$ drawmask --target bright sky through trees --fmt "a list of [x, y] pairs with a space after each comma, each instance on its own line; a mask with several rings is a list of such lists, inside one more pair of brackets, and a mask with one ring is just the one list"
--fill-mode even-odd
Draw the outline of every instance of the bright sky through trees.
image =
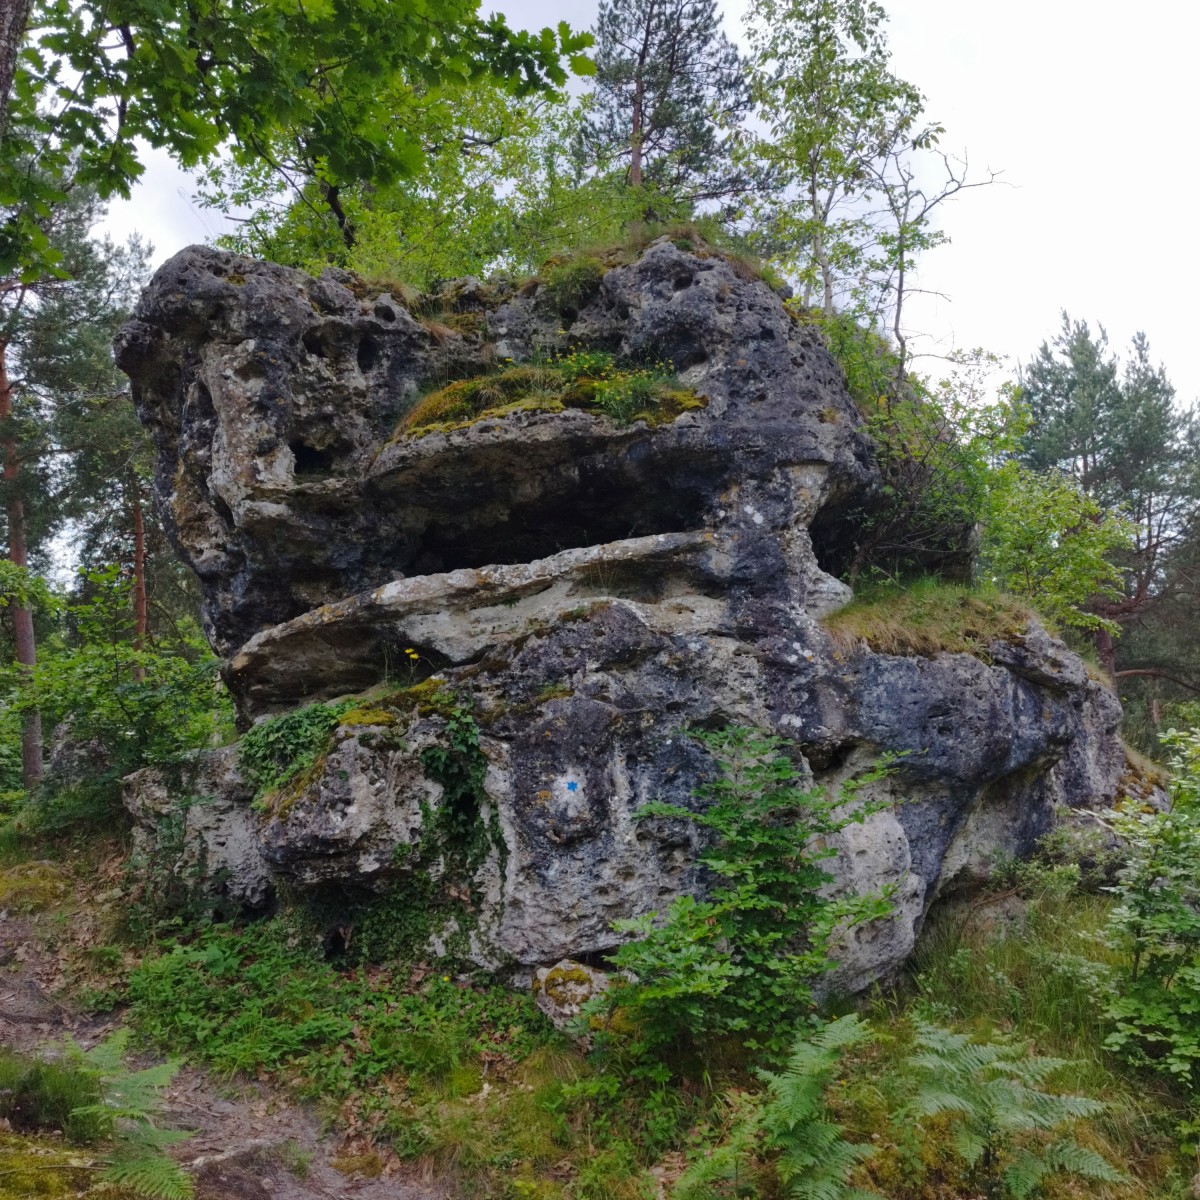
[[[1138, 328], [1148, 333], [1154, 358], [1165, 362], [1183, 400], [1200, 396], [1200, 365], [1194, 352], [1193, 290], [1200, 275], [1200, 242], [1188, 214], [1200, 186], [1200, 165], [1189, 151], [1194, 100], [1192, 53], [1200, 34], [1200, 10], [1164, 0], [1148, 0], [1134, 9], [1105, 0], [1014, 0], [1002, 6], [963, 3], [959, 0], [886, 0], [895, 70], [927, 93], [927, 113], [946, 124], [945, 149], [968, 152], [973, 170], [1000, 169], [1008, 186], [980, 189], [942, 210], [952, 244], [932, 252], [921, 269], [921, 284], [951, 298], [912, 298], [910, 324], [931, 335], [916, 351], [983, 344], [1000, 353], [1025, 358], [1056, 325], [1061, 308], [1107, 326], [1113, 346], [1123, 349]], [[155, 242], [157, 260], [226, 229], [219, 216], [190, 204], [191, 183], [162, 156], [150, 154], [146, 181], [129, 204], [115, 205], [109, 227], [118, 235], [137, 229]], [[583, 29], [595, 20], [595, 0], [504, 0], [499, 5], [515, 28], [536, 28], [562, 18]], [[729, 33], [739, 37], [743, 0], [724, 0]]]

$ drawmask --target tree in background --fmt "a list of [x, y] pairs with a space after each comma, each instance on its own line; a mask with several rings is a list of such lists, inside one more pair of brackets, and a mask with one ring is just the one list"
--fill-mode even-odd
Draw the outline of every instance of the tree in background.
[[1064, 311], [1061, 329], [1052, 342], [1044, 343], [1022, 374], [1022, 390], [1031, 418], [1022, 446], [1021, 460], [1035, 471], [1062, 470], [1098, 507], [1121, 512], [1134, 525], [1133, 545], [1116, 559], [1122, 573], [1119, 595], [1094, 597], [1088, 607], [1101, 621], [1096, 630], [1097, 651], [1105, 668], [1118, 679], [1163, 669], [1117, 658], [1113, 640], [1114, 628], [1154, 619], [1154, 611], [1179, 594], [1194, 593], [1197, 525], [1200, 521], [1200, 430], [1195, 413], [1175, 405], [1175, 392], [1162, 367], [1153, 365], [1145, 335], [1136, 335], [1131, 357], [1124, 366], [1108, 352], [1106, 333], [1093, 334], [1085, 322], [1073, 321]]
[[609, 162], [622, 164], [629, 187], [649, 189], [645, 207], [659, 219], [675, 216], [704, 201], [724, 201], [742, 194], [752, 183], [746, 164], [737, 162], [730, 151], [740, 123], [750, 112], [751, 100], [746, 68], [736, 47], [722, 30], [716, 0], [601, 0], [596, 26], [594, 103], [585, 123], [586, 150], [594, 166], [602, 172]]
[[[103, 211], [93, 190], [79, 187], [50, 209], [39, 227], [58, 266], [11, 275], [0, 283], [0, 450], [2, 462], [3, 525], [9, 560], [23, 569], [38, 559], [65, 524], [83, 512], [83, 491], [95, 498], [132, 495], [133, 479], [145, 470], [144, 434], [136, 425], [125, 384], [112, 363], [111, 339], [145, 274], [146, 250], [139, 245], [123, 248], [91, 240], [90, 231]], [[18, 603], [9, 604], [16, 659], [28, 676], [37, 664], [34, 611]], [[38, 710], [26, 710], [23, 756], [26, 787], [33, 787], [41, 777], [43, 750]], [[98, 415], [112, 405], [121, 396], [125, 410], [125, 429], [121, 436]], [[105, 457], [99, 476], [85, 486], [84, 460]], [[124, 461], [140, 451], [143, 466], [135, 470]], [[133, 576], [145, 579], [135, 554]]]
[[931, 133], [921, 123], [924, 100], [919, 90], [890, 71], [883, 7], [868, 0], [753, 0], [747, 12], [747, 31], [753, 53], [752, 78], [754, 99], [771, 135], [754, 143], [753, 152], [776, 172], [783, 194], [755, 205], [753, 216], [786, 272], [799, 280], [804, 306], [818, 305], [828, 319], [849, 299], [869, 260], [877, 235], [868, 207], [884, 162], [897, 148], [918, 144]]
[[1085, 494], [1071, 478], [1056, 471], [1035, 472], [1010, 459], [991, 473], [979, 567], [979, 576], [1001, 589], [1026, 599], [1061, 626], [1086, 631], [1115, 630], [1115, 622], [1095, 613], [1095, 602], [1120, 598], [1121, 572], [1115, 561], [1133, 545], [1134, 529], [1131, 523]]
[[[478, 17], [478, 0], [331, 0], [327, 4], [273, 6], [268, 12], [219, 0], [191, 3], [127, 0], [118, 7], [72, 0], [46, 0], [32, 17], [28, 44], [17, 62], [10, 101], [12, 112], [0, 149], [0, 193], [14, 202], [0, 239], [0, 271], [32, 263], [51, 252], [38, 223], [72, 183], [91, 186], [102, 196], [125, 194], [142, 173], [141, 146], [165, 147], [184, 166], [197, 166], [225, 146], [242, 163], [261, 159], [286, 170], [280, 146], [318, 187], [324, 203], [338, 218], [346, 240], [354, 233], [340, 207], [340, 189], [348, 182], [384, 183], [413, 174], [424, 158], [419, 133], [407, 128], [407, 96], [466, 81], [500, 80], [515, 93], [528, 94], [565, 83], [564, 54], [575, 69], [586, 69], [587, 35], [574, 34], [565, 23], [537, 34], [512, 31], [501, 16]], [[4, 47], [19, 44], [17, 12], [8, 37], [0, 41], [0, 69], [5, 63]]]

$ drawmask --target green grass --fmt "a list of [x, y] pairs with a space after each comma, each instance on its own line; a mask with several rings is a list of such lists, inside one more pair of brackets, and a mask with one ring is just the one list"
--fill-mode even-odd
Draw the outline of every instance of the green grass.
[[926, 657], [942, 653], [968, 653], [986, 659], [988, 645], [996, 640], [1017, 640], [1037, 616], [1025, 602], [1001, 592], [975, 589], [926, 577], [905, 586], [894, 585], [865, 589], [849, 604], [822, 619], [834, 641], [847, 650], [864, 643], [877, 653]]
[[108, 1133], [107, 1123], [94, 1116], [76, 1116], [74, 1110], [101, 1103], [102, 1098], [99, 1079], [96, 1073], [72, 1061], [43, 1061], [0, 1048], [0, 1115], [16, 1130], [26, 1132], [50, 1131], [61, 1133], [72, 1143], [82, 1145], [93, 1144]]

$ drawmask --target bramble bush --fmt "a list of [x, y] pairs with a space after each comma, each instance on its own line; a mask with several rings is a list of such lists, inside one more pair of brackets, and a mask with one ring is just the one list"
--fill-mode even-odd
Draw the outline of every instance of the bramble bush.
[[119, 804], [120, 778], [142, 767], [179, 761], [189, 751], [223, 739], [232, 733], [232, 707], [218, 676], [218, 662], [198, 632], [185, 631], [173, 644], [137, 649], [131, 631], [130, 584], [115, 566], [82, 572], [77, 596], [62, 605], [65, 628], [42, 641], [38, 664], [27, 678], [15, 664], [0, 673], [4, 704], [0, 729], [7, 738], [0, 764], [19, 759], [20, 716], [31, 710], [40, 711], [45, 729], [65, 726], [70, 742], [85, 749], [87, 759], [65, 778], [48, 777], [37, 793], [27, 799], [24, 820], [45, 832], [82, 824], [106, 822]]

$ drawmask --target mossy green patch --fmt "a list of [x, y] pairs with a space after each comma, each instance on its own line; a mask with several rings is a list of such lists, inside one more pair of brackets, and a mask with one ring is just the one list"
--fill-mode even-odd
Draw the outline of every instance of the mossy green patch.
[[397, 720], [395, 713], [383, 707], [363, 707], [351, 709], [342, 715], [338, 723], [341, 728], [364, 726], [390, 727], [395, 725]]
[[[0, 1200], [37, 1200], [41, 1198], [76, 1197], [88, 1190], [96, 1181], [91, 1157], [49, 1139], [25, 1137], [0, 1131]], [[129, 1193], [106, 1189], [108, 1200], [117, 1200]]]
[[462, 428], [486, 419], [502, 419], [517, 412], [536, 411], [559, 414], [568, 408], [600, 412], [625, 425], [640, 420], [654, 427], [669, 423], [685, 413], [705, 408], [708, 400], [678, 383], [667, 364], [621, 366], [607, 351], [576, 351], [542, 365], [508, 365], [499, 370], [446, 385], [422, 399], [405, 417], [396, 436], [420, 436]]
[[30, 913], [48, 908], [65, 898], [70, 888], [68, 877], [62, 868], [53, 863], [40, 861], [15, 864], [0, 871], [0, 909], [7, 909], [20, 913]]

